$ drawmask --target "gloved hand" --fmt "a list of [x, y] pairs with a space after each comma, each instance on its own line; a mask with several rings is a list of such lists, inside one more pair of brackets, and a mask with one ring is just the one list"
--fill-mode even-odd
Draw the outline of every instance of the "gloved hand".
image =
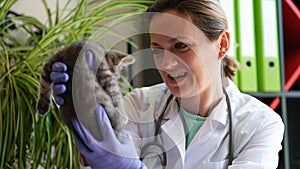
[[131, 138], [129, 134], [124, 130], [124, 142], [122, 143], [118, 140], [112, 128], [108, 117], [105, 111], [101, 105], [99, 105], [96, 111], [99, 128], [101, 132], [104, 137], [101, 141], [97, 141], [90, 133], [89, 131], [84, 128], [76, 118], [72, 122], [74, 127], [77, 132], [74, 135], [77, 146], [80, 152], [85, 158], [86, 162], [93, 168], [100, 169], [146, 169], [147, 167], [140, 161], [136, 152]]
[[66, 85], [63, 83], [66, 83], [69, 79], [69, 77], [67, 73], [66, 74], [67, 69], [67, 65], [62, 62], [55, 62], [52, 66], [52, 71], [50, 75], [50, 77], [54, 84], [53, 85], [53, 92], [54, 98], [56, 102], [58, 105], [62, 105], [64, 104], [64, 100], [62, 96], [61, 95], [66, 92]]
[[[66, 85], [63, 83], [66, 83], [69, 79], [69, 77], [67, 73], [67, 65], [62, 62], [55, 62], [52, 66], [52, 71], [50, 75], [50, 77], [53, 83], [53, 91], [55, 100], [57, 104], [62, 106], [64, 104], [64, 100], [62, 96], [61, 95], [66, 92]], [[92, 52], [87, 52], [86, 55], [86, 59], [88, 67], [92, 70], [94, 70], [94, 56]]]

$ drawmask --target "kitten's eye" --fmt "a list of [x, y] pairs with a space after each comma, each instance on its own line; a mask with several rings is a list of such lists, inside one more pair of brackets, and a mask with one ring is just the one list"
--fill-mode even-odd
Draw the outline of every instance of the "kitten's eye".
[[184, 43], [180, 42], [175, 44], [175, 49], [184, 50], [188, 48], [188, 45]]
[[151, 50], [154, 56], [155, 54], [155, 56], [163, 54], [164, 50], [162, 49], [156, 48], [152, 48]]

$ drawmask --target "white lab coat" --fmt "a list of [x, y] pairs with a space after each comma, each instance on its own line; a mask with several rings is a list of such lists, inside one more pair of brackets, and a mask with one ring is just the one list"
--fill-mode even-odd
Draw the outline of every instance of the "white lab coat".
[[[233, 115], [234, 155], [233, 164], [228, 167], [229, 137], [229, 119], [225, 97], [220, 102], [213, 110], [195, 136], [186, 150], [185, 147], [185, 135], [183, 125], [178, 113], [178, 107], [174, 97], [167, 108], [161, 127], [162, 134], [158, 137], [158, 142], [163, 144], [167, 152], [167, 169], [223, 169], [227, 168], [231, 169], [235, 169], [239, 168], [244, 169], [275, 169], [278, 164], [278, 153], [282, 148], [281, 143], [283, 138], [284, 126], [281, 117], [267, 106], [251, 96], [241, 93], [231, 80], [226, 88], [226, 90], [229, 96]], [[160, 84], [154, 86], [137, 89], [126, 95], [124, 105], [129, 118], [126, 130], [129, 131], [134, 140], [139, 155], [141, 153], [141, 149], [145, 144], [154, 140], [154, 117], [157, 119], [166, 105], [166, 101], [170, 93], [165, 84]], [[161, 168], [161, 163], [159, 159], [156, 155], [148, 154], [149, 158], [145, 158], [143, 161], [149, 169]], [[156, 152], [155, 147], [151, 147], [148, 153]]]

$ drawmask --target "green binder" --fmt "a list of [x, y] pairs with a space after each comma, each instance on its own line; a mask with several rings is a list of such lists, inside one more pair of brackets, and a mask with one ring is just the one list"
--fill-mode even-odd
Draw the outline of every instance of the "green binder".
[[278, 28], [277, 0], [254, 0], [255, 10], [256, 44], [256, 50], [258, 70], [258, 90], [264, 92], [277, 92], [281, 91], [280, 65], [279, 56], [279, 51]]
[[239, 89], [244, 92], [255, 92], [258, 90], [257, 83], [257, 67], [255, 53], [255, 36], [254, 21], [253, 0], [235, 0], [235, 7], [236, 13], [235, 17], [236, 27], [236, 37], [238, 45], [237, 50], [237, 58], [241, 65], [241, 69], [238, 71], [239, 85]]

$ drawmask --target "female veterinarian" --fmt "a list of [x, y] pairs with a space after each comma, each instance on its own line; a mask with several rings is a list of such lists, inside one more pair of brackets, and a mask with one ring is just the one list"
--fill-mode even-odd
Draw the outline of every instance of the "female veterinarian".
[[[98, 141], [80, 124], [78, 120], [74, 120], [73, 124], [78, 133], [74, 133], [78, 148], [83, 157], [80, 163], [87, 164], [92, 168], [127, 169], [145, 168], [192, 169], [275, 169], [278, 164], [278, 152], [282, 149], [281, 142], [283, 138], [284, 126], [280, 117], [267, 106], [251, 96], [241, 93], [230, 79], [234, 73], [235, 63], [226, 54], [230, 46], [230, 35], [227, 29], [227, 22], [225, 14], [216, 0], [157, 0], [155, 4], [146, 11], [154, 13], [150, 19], [149, 30], [151, 48], [157, 68], [164, 82], [153, 86], [136, 89], [126, 95], [124, 105], [129, 118], [124, 134], [126, 138], [121, 144], [116, 138], [105, 111], [100, 104], [97, 112], [100, 130], [104, 136], [103, 141]], [[65, 82], [66, 73], [60, 70], [66, 66], [62, 63], [55, 63], [52, 78], [53, 82], [63, 87], [56, 87], [54, 91], [57, 104], [63, 104], [63, 98], [60, 94], [64, 92], [65, 88], [61, 83]]]

